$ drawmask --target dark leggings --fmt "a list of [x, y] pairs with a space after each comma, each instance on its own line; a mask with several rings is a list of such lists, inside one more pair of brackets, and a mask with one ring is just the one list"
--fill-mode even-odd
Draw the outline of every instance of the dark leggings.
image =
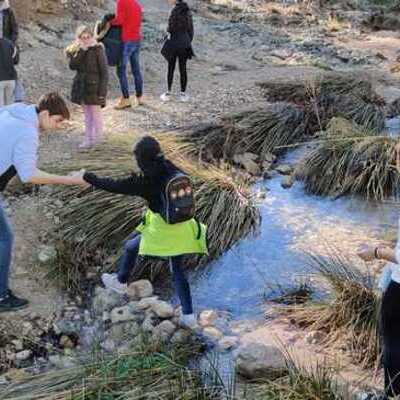
[[396, 396], [400, 395], [400, 284], [392, 280], [384, 294], [383, 294], [381, 310], [381, 326], [383, 341], [383, 361], [385, 380], [385, 391], [387, 396]]
[[[172, 274], [173, 283], [180, 300], [183, 314], [192, 314], [193, 312], [192, 302], [189, 284], [181, 268], [183, 256], [176, 256], [174, 257], [169, 257], [169, 263]], [[141, 236], [137, 235], [132, 239], [128, 240], [125, 244], [124, 253], [120, 260], [118, 274], [118, 279], [120, 283], [126, 283], [128, 280], [130, 275], [136, 264], [139, 251]]]
[[185, 56], [179, 55], [174, 55], [168, 62], [168, 76], [167, 74], [168, 91], [170, 92], [172, 88], [172, 86], [174, 75], [175, 68], [177, 59], [178, 59], [179, 63], [180, 80], [181, 86], [181, 91], [185, 93], [187, 86], [187, 57]]

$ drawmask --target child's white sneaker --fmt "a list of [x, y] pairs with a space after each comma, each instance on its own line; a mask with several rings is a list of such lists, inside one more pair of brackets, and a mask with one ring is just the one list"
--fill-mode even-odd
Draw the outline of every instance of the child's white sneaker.
[[188, 102], [190, 99], [189, 94], [188, 96], [185, 92], [181, 92], [180, 97], [180, 101], [183, 102]]
[[120, 294], [124, 294], [127, 293], [127, 284], [120, 283], [118, 280], [117, 274], [115, 273], [112, 274], [104, 273], [101, 278], [103, 283], [107, 289], [113, 290], [114, 291]]
[[194, 330], [199, 327], [198, 326], [196, 316], [193, 314], [184, 314], [180, 316], [179, 322], [180, 326], [191, 330]]
[[170, 101], [171, 100], [171, 96], [170, 92], [165, 92], [167, 93], [163, 93], [160, 97], [161, 101], [166, 102]]

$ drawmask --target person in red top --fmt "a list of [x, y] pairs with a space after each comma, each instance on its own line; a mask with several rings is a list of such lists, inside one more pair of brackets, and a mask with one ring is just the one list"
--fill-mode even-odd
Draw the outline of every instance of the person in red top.
[[143, 80], [141, 72], [139, 59], [141, 43], [142, 5], [136, 0], [117, 0], [116, 5], [116, 14], [107, 14], [106, 19], [113, 25], [121, 26], [121, 38], [123, 43], [122, 56], [122, 61], [117, 67], [117, 72], [121, 87], [122, 95], [118, 103], [115, 107], [117, 109], [124, 109], [132, 106], [130, 99], [129, 85], [126, 73], [128, 62], [130, 62], [135, 85], [137, 103], [141, 105], [141, 100], [143, 93]]

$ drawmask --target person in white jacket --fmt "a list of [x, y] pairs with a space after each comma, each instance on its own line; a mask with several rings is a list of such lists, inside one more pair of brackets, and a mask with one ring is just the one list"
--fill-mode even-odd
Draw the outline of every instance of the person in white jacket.
[[36, 184], [51, 184], [78, 185], [82, 184], [82, 172], [69, 176], [62, 176], [50, 174], [40, 170], [37, 166], [37, 153], [41, 134], [47, 131], [54, 131], [60, 128], [63, 121], [70, 118], [69, 111], [63, 99], [56, 93], [51, 93], [41, 97], [36, 105], [16, 104], [0, 107], [0, 230], [0, 312], [14, 311], [25, 307], [29, 304], [27, 300], [15, 296], [9, 287], [9, 279], [14, 238], [12, 229], [1, 201], [1, 193], [6, 187], [9, 181], [16, 175], [24, 182]]
[[[372, 246], [369, 244], [365, 244], [359, 249], [358, 254], [364, 261], [383, 260], [388, 261], [382, 272], [378, 286], [383, 292], [380, 317], [381, 323], [381, 331], [383, 342], [383, 360], [385, 383], [385, 396], [395, 397], [400, 395], [400, 221], [399, 219], [398, 237], [397, 243], [394, 249], [384, 246]], [[397, 171], [400, 172], [400, 143], [396, 147], [396, 161]]]

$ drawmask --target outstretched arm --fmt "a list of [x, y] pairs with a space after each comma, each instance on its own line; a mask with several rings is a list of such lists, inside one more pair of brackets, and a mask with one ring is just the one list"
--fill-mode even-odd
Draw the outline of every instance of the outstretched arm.
[[88, 183], [98, 189], [101, 189], [113, 193], [144, 197], [146, 196], [146, 189], [147, 187], [143, 181], [143, 178], [133, 175], [129, 177], [125, 178], [118, 179], [108, 178], [101, 178], [92, 173], [84, 173], [83, 179]]

